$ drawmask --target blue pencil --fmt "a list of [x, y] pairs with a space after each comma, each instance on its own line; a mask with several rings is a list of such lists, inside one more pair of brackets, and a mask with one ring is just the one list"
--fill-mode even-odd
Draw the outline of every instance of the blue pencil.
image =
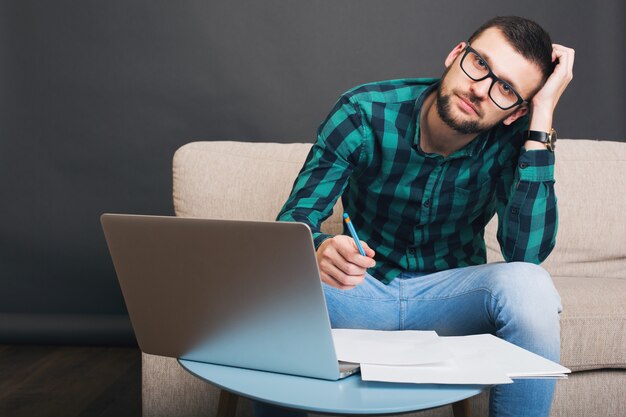
[[366, 256], [366, 254], [361, 244], [358, 236], [356, 232], [348, 214], [344, 213], [343, 217], [346, 224], [350, 233], [352, 236], [361, 255]]

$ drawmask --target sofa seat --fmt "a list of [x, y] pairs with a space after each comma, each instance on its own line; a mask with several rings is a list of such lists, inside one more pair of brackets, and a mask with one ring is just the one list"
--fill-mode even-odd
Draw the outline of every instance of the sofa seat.
[[611, 278], [553, 277], [553, 281], [561, 297], [563, 308], [560, 319], [561, 323], [561, 363], [573, 371], [577, 371], [610, 368], [624, 368], [626, 363], [626, 279]]

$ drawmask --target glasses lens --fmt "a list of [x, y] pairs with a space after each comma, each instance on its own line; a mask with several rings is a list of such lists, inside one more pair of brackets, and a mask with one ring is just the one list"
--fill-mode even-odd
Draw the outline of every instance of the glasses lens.
[[518, 102], [518, 98], [513, 88], [508, 84], [502, 80], [498, 80], [492, 87], [490, 92], [490, 96], [497, 105], [503, 108], [506, 108], [512, 106]]
[[485, 77], [490, 71], [487, 63], [478, 55], [474, 51], [469, 51], [465, 56], [461, 63], [461, 66], [464, 71], [471, 79], [475, 80], [479, 80]]

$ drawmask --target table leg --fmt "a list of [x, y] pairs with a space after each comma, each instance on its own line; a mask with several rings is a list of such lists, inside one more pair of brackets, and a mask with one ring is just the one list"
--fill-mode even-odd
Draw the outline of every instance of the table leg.
[[217, 417], [235, 417], [237, 404], [239, 396], [225, 390], [221, 390], [220, 395], [217, 413]]
[[468, 399], [464, 399], [466, 400], [459, 401], [452, 404], [453, 412], [453, 416], [456, 417], [471, 417], [471, 407], [470, 400]]

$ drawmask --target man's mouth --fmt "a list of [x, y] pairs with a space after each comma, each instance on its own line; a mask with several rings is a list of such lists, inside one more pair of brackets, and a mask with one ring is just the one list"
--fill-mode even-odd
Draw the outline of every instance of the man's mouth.
[[480, 116], [480, 113], [476, 105], [469, 99], [468, 98], [461, 95], [456, 95], [459, 99], [460, 106], [463, 111], [470, 114], [474, 114]]

